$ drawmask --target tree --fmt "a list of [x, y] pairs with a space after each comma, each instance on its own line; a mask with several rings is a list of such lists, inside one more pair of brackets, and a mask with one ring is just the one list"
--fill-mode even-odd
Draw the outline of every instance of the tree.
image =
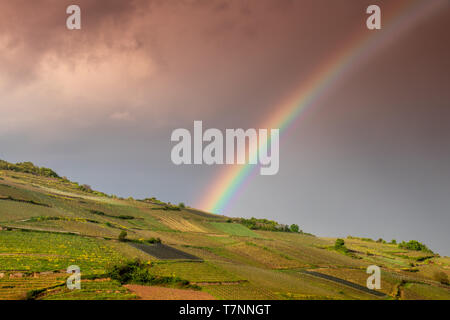
[[335, 248], [338, 249], [345, 248], [345, 241], [342, 239], [338, 239], [340, 238], [336, 239], [335, 244]]
[[119, 235], [118, 239], [123, 242], [126, 241], [127, 233], [127, 232], [123, 230]]
[[185, 208], [185, 204], [182, 202], [180, 202], [179, 205], [180, 208]]
[[290, 227], [291, 232], [298, 233], [299, 231], [299, 226], [296, 224], [292, 224]]
[[402, 241], [398, 246], [403, 249], [413, 250], [418, 251], [422, 251], [426, 252], [433, 253], [427, 246], [420, 242], [416, 240], [411, 240], [408, 242]]

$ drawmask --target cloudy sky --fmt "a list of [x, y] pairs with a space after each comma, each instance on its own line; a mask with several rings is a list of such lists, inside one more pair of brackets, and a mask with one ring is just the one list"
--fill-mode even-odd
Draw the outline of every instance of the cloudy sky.
[[[226, 168], [222, 166], [174, 166], [170, 160], [171, 132], [178, 127], [192, 130], [194, 120], [202, 120], [205, 128], [258, 128], [290, 94], [305, 82], [310, 75], [354, 36], [368, 31], [365, 25], [367, 5], [380, 4], [383, 18], [395, 10], [391, 1], [257, 0], [190, 0], [120, 1], [67, 0], [13, 1], [0, 0], [0, 158], [13, 162], [26, 161], [53, 168], [60, 174], [108, 193], [139, 198], [155, 196], [162, 200], [199, 206], [209, 189]], [[235, 216], [272, 218], [282, 223], [298, 223], [303, 230], [322, 236], [363, 236], [401, 240], [418, 239], [443, 254], [449, 255], [450, 197], [450, 136], [449, 43], [450, 17], [448, 7], [413, 24], [393, 42], [374, 54], [339, 82], [303, 116], [298, 119], [281, 141], [280, 170], [276, 176], [254, 176], [225, 214]], [[69, 31], [66, 27], [66, 7], [77, 3], [82, 9], [82, 29]], [[397, 6], [415, 1], [395, 1]]]

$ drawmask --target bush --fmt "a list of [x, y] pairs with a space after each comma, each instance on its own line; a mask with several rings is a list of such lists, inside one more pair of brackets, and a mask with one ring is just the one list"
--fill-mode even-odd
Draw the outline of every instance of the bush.
[[119, 235], [118, 239], [123, 242], [126, 241], [127, 233], [127, 232], [123, 230]]
[[426, 252], [433, 253], [427, 246], [423, 244], [418, 241], [414, 240], [410, 240], [409, 242], [402, 241], [398, 246], [403, 249], [405, 249], [417, 251], [422, 251]]
[[60, 178], [58, 174], [52, 170], [48, 168], [35, 166], [32, 162], [26, 162], [13, 164], [3, 160], [0, 160], [0, 169], [4, 170], [8, 170], [18, 172], [28, 173], [41, 176], [56, 178]]
[[442, 284], [446, 285], [450, 285], [449, 277], [448, 276], [445, 272], [441, 271], [436, 271], [433, 276], [435, 280], [441, 283]]
[[79, 189], [85, 192], [92, 193], [93, 191], [90, 185], [84, 184], [80, 186]]
[[177, 277], [167, 277], [154, 275], [150, 273], [151, 264], [144, 263], [139, 260], [136, 260], [127, 262], [123, 264], [114, 266], [107, 274], [107, 276], [114, 280], [118, 281], [122, 284], [132, 283], [136, 284], [151, 285], [165, 285], [196, 289], [200, 289], [200, 287], [190, 284], [189, 281], [181, 279]]
[[117, 218], [125, 220], [130, 220], [134, 219], [134, 217], [129, 215], [121, 215], [117, 216]]
[[266, 219], [258, 219], [253, 217], [249, 219], [242, 218], [237, 221], [250, 229], [255, 230], [276, 231], [285, 231], [285, 227], [281, 225], [274, 221]]
[[342, 239], [338, 238], [337, 240], [336, 238], [335, 245], [334, 247], [337, 249], [340, 249], [345, 248], [345, 241]]
[[180, 202], [178, 206], [180, 208], [184, 209], [185, 208], [185, 204], [182, 202]]

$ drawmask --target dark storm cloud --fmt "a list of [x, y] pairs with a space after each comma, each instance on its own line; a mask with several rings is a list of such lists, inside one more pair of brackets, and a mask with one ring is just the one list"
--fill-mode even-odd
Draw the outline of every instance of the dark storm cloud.
[[[139, 197], [155, 196], [174, 203], [183, 201], [192, 206], [204, 194], [222, 167], [175, 167], [170, 161], [170, 133], [175, 128], [191, 128], [194, 120], [204, 120], [205, 126], [220, 128], [256, 128], [274, 113], [283, 101], [356, 34], [365, 33], [365, 8], [373, 1], [279, 0], [181, 0], [127, 1], [5, 0], [0, 2], [0, 157], [12, 161], [32, 161], [55, 169], [61, 174], [106, 192]], [[390, 238], [417, 238], [448, 254], [449, 237], [445, 227], [449, 226], [450, 153], [448, 32], [450, 21], [447, 10], [417, 25], [383, 51], [371, 56], [367, 63], [336, 85], [336, 89], [299, 120], [282, 141], [280, 175], [251, 182], [228, 214], [236, 216], [259, 216], [301, 225], [304, 230], [323, 235], [355, 235]], [[66, 30], [66, 7], [76, 3], [82, 8], [82, 31]], [[382, 2], [383, 16], [390, 14], [391, 0]]]

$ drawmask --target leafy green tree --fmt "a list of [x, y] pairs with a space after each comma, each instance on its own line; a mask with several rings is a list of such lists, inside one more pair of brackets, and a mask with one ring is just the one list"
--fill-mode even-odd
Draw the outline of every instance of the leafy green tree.
[[426, 252], [433, 253], [425, 244], [423, 244], [416, 240], [411, 240], [408, 242], [403, 241], [398, 245], [400, 248], [417, 251], [422, 251]]
[[343, 239], [337, 238], [339, 239], [336, 239], [335, 243], [335, 247], [336, 249], [340, 249], [345, 248], [345, 241]]
[[290, 231], [296, 233], [300, 232], [299, 231], [299, 226], [296, 224], [292, 224], [290, 227]]

